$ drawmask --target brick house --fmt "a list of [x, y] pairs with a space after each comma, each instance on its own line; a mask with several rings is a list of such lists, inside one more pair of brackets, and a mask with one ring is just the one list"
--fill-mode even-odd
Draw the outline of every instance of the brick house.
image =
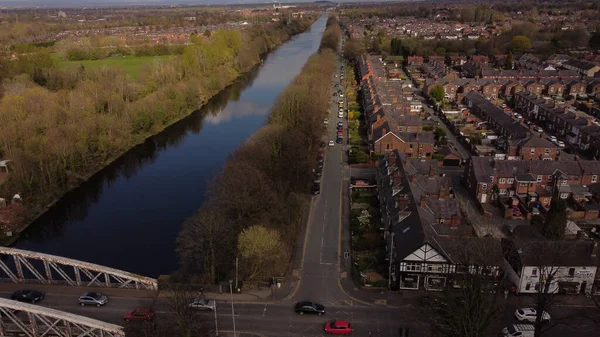
[[505, 98], [509, 98], [514, 96], [519, 91], [523, 90], [523, 88], [522, 84], [515, 80], [509, 80], [501, 87], [500, 91], [501, 95]]
[[497, 98], [500, 91], [500, 85], [494, 82], [488, 82], [481, 87], [482, 94], [486, 97], [489, 98]]
[[448, 63], [453, 67], [460, 66], [464, 65], [467, 61], [466, 56], [462, 55], [448, 55]]
[[372, 139], [374, 152], [377, 154], [384, 154], [391, 151], [405, 148], [405, 141], [400, 138], [397, 134], [397, 125], [392, 121], [386, 121], [373, 130]]
[[485, 66], [489, 64], [489, 60], [488, 56], [484, 55], [473, 55], [471, 58], [472, 61], [482, 66]]
[[575, 97], [578, 96], [585, 95], [586, 93], [586, 85], [582, 82], [578, 80], [569, 80], [571, 81], [567, 82], [566, 95], [570, 95]]
[[537, 95], [542, 95], [544, 88], [544, 86], [540, 83], [535, 81], [531, 81], [531, 82], [525, 85], [525, 89], [528, 91]]
[[434, 151], [434, 136], [433, 132], [402, 132], [397, 134], [402, 143], [398, 149], [400, 151], [410, 158], [431, 158]]
[[540, 137], [532, 137], [519, 141], [518, 146], [518, 154], [521, 160], [541, 160], [552, 161], [557, 159], [559, 152], [559, 147], [544, 138]]
[[565, 91], [565, 85], [559, 81], [558, 80], [554, 80], [547, 83], [545, 91], [546, 95], [553, 96], [563, 96], [563, 95]]
[[419, 66], [423, 65], [424, 61], [423, 57], [419, 56], [410, 56], [407, 58], [407, 62], [408, 66]]

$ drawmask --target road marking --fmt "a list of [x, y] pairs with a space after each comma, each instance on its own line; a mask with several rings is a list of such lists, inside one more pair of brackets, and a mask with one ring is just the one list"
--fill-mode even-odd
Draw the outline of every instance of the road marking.
[[[373, 304], [356, 298], [350, 295], [343, 287], [341, 283], [341, 278], [338, 278], [338, 286], [343, 293], [354, 301], [368, 306], [373, 306]], [[351, 303], [353, 302], [349, 302]], [[353, 304], [349, 304], [351, 305]]]
[[[240, 330], [236, 330], [236, 335], [245, 334], [257, 336], [262, 337], [267, 337], [266, 335], [256, 332], [244, 331]], [[219, 332], [228, 333], [232, 333], [233, 335], [234, 331], [232, 330], [219, 330]]]
[[266, 307], [264, 307], [262, 316], [264, 317], [266, 313], [267, 307], [267, 305], [264, 306]]

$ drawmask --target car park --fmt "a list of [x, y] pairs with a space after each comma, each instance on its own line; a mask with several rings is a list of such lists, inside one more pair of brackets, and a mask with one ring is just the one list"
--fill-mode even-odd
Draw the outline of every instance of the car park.
[[124, 316], [124, 320], [129, 322], [130, 321], [152, 321], [154, 317], [154, 312], [152, 309], [146, 308], [139, 308], [128, 311]]
[[320, 316], [321, 315], [325, 314], [325, 308], [323, 305], [316, 303], [308, 301], [302, 301], [304, 302], [299, 302], [295, 304], [295, 312], [301, 314], [299, 315], [308, 314], [316, 314]]
[[326, 322], [325, 325], [325, 329], [324, 327], [325, 332], [329, 334], [342, 335], [350, 335], [352, 332], [352, 325], [348, 321], [340, 320], [332, 320], [334, 321]]
[[[515, 312], [515, 316], [519, 322], [526, 322], [533, 323], [535, 322], [537, 317], [537, 313], [536, 309], [532, 308], [520, 308], [522, 309], [517, 309]], [[544, 311], [541, 318], [542, 322], [549, 322], [550, 320], [550, 315], [546, 312]]]
[[30, 303], [35, 303], [41, 301], [45, 296], [46, 295], [42, 292], [33, 290], [23, 289], [24, 290], [19, 290], [12, 293], [11, 295], [11, 299], [16, 301]]
[[100, 307], [108, 303], [108, 297], [99, 293], [95, 292], [86, 292], [79, 297], [78, 302], [80, 306], [93, 305]]
[[203, 310], [212, 311], [216, 310], [216, 301], [211, 299], [207, 299], [197, 298], [191, 301], [188, 306], [191, 308], [199, 310]]

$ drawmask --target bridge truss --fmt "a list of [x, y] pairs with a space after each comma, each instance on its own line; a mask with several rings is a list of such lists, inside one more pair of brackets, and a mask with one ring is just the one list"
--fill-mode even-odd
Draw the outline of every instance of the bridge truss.
[[58, 256], [5, 247], [0, 247], [0, 278], [4, 273], [7, 278], [16, 283], [22, 283], [34, 281], [45, 284], [67, 284], [73, 286], [85, 286], [156, 290], [158, 289], [158, 280], [112, 268]]
[[125, 335], [123, 327], [89, 318], [53, 309], [6, 299], [0, 298], [0, 336], [17, 336], [40, 337], [50, 336], [67, 337], [82, 337], [86, 336], [91, 337], [124, 337]]

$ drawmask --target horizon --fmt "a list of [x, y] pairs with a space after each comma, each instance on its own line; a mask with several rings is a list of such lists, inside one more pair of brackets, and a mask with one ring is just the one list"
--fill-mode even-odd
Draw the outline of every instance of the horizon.
[[[253, 4], [260, 5], [268, 5], [276, 3], [314, 3], [316, 0], [220, 0], [129, 0], [0, 0], [0, 7], [5, 8], [34, 8], [38, 7], [51, 8], [70, 8], [93, 7], [110, 7], [133, 6], [152, 6], [181, 5], [186, 6], [201, 5], [249, 5]], [[395, 0], [336, 0], [329, 2], [336, 3], [369, 2], [389, 2]]]

